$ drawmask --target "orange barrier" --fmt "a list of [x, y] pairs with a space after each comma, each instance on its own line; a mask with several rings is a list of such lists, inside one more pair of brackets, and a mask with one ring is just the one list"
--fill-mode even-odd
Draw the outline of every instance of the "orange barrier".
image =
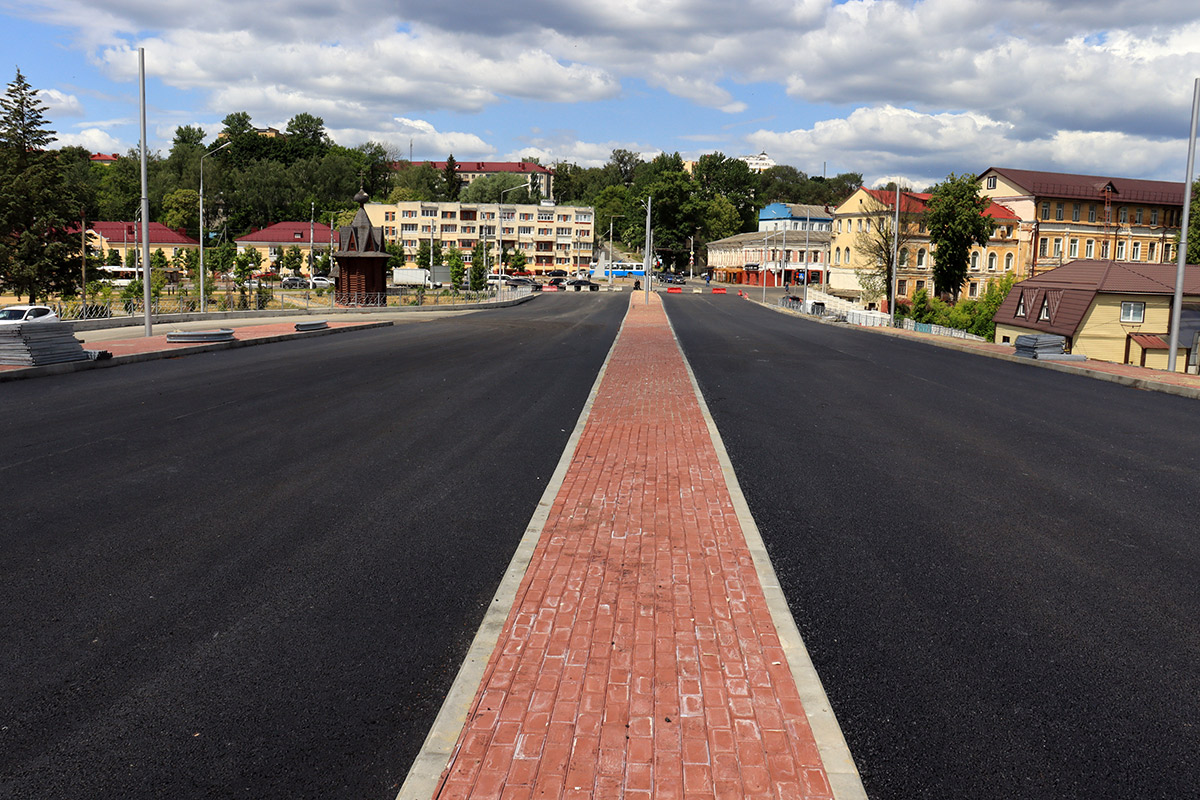
[[682, 293], [682, 287], [668, 287], [667, 293]]
[[710, 291], [714, 294], [726, 294], [727, 292], [726, 287], [715, 287]]
[[542, 290], [544, 292], [552, 292], [559, 291], [559, 287], [551, 285], [545, 285]]

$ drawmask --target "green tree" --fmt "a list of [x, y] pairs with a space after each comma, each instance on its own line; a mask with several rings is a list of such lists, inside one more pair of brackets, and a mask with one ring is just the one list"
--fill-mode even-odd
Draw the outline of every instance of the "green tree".
[[[531, 201], [527, 187], [528, 179], [515, 174], [499, 173], [478, 178], [460, 192], [459, 201], [466, 203], [498, 203], [502, 200], [507, 203], [525, 204]], [[501, 193], [507, 191], [502, 198]]]
[[526, 271], [527, 259], [524, 250], [516, 249], [510, 255], [508, 261], [508, 266], [511, 271], [516, 272]]
[[[1188, 227], [1186, 263], [1191, 264], [1200, 264], [1200, 179], [1192, 187]], [[1177, 238], [1176, 247], [1180, 246]]]
[[196, 190], [180, 188], [163, 198], [160, 222], [170, 228], [198, 232], [199, 226], [199, 195]]
[[449, 154], [444, 166], [442, 173], [442, 177], [445, 188], [444, 193], [448, 200], [453, 201], [459, 200], [459, 194], [463, 184], [463, 180], [458, 171], [458, 165], [454, 158], [453, 154]]
[[945, 180], [935, 186], [930, 198], [925, 216], [933, 252], [933, 279], [937, 293], [948, 293], [957, 298], [968, 271], [970, 250], [973, 245], [985, 246], [994, 228], [994, 220], [984, 214], [990, 203], [989, 199], [980, 196], [977, 178], [970, 174], [957, 175], [951, 173]]
[[475, 291], [483, 290], [487, 284], [487, 250], [483, 241], [479, 239], [473, 249], [470, 273], [470, 290]]
[[261, 266], [263, 259], [262, 255], [255, 247], [248, 247], [234, 258], [234, 275], [239, 287], [246, 282]]
[[46, 149], [55, 138], [44, 117], [46, 106], [19, 70], [0, 101], [0, 264], [0, 286], [35, 301], [55, 293], [74, 294], [79, 273], [78, 233], [70, 234], [71, 225], [78, 225], [80, 212], [88, 205], [82, 187], [68, 184], [58, 153]]
[[298, 245], [292, 245], [284, 250], [279, 258], [278, 267], [279, 274], [282, 276], [289, 275], [299, 275], [304, 262], [305, 255]]
[[883, 297], [887, 301], [889, 309], [893, 308], [893, 281], [895, 265], [895, 254], [905, 250], [915, 233], [921, 216], [913, 210], [918, 206], [914, 200], [902, 189], [900, 204], [901, 210], [898, 240], [894, 244], [895, 224], [895, 186], [885, 194], [886, 202], [870, 194], [865, 200], [862, 208], [865, 218], [866, 228], [855, 235], [855, 247], [868, 266], [857, 270], [857, 277], [869, 299]]
[[719, 152], [701, 156], [694, 169], [694, 180], [700, 196], [707, 201], [719, 196], [725, 197], [736, 209], [742, 222], [742, 230], [753, 230], [756, 222], [757, 206], [756, 194], [760, 184], [760, 178], [750, 170], [745, 161], [735, 158], [728, 158]]
[[394, 242], [388, 242], [385, 247], [390, 256], [385, 267], [389, 270], [397, 268], [404, 268], [406, 263], [406, 259], [404, 250], [402, 246]]
[[121, 266], [122, 264], [121, 255], [119, 251], [114, 248], [110, 248], [107, 252], [105, 264], [109, 266]]
[[444, 183], [437, 170], [428, 162], [417, 164], [403, 162], [395, 172], [392, 181], [393, 188], [387, 199], [391, 203], [413, 200], [432, 202], [443, 199]]
[[456, 290], [463, 286], [463, 282], [465, 277], [465, 269], [461, 251], [457, 247], [451, 246], [446, 253], [446, 263], [449, 268], [452, 285]]

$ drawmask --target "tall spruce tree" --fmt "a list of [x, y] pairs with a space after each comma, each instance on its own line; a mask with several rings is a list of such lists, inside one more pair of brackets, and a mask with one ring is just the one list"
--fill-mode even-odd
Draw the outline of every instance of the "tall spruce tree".
[[80, 256], [78, 234], [69, 231], [87, 204], [80, 187], [67, 183], [58, 152], [46, 149], [56, 139], [44, 116], [47, 107], [37, 97], [38, 93], [19, 70], [0, 102], [0, 265], [0, 286], [34, 302], [54, 294], [75, 294]]

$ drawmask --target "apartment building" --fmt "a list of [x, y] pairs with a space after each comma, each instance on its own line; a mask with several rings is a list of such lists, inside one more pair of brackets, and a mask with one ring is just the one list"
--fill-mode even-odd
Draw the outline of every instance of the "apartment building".
[[539, 204], [471, 203], [406, 201], [394, 204], [368, 203], [365, 208], [373, 226], [383, 227], [385, 240], [403, 246], [408, 266], [418, 266], [414, 260], [421, 242], [440, 242], [443, 249], [458, 248], [468, 264], [475, 244], [483, 240], [495, 254], [497, 246], [504, 251], [520, 250], [525, 253], [528, 270], [538, 274], [557, 269], [573, 270], [589, 267], [593, 259], [594, 227], [594, 208], [558, 205], [547, 200]]
[[[860, 279], [863, 273], [875, 269], [880, 246], [889, 247], [891, 229], [895, 219], [896, 195], [894, 191], [861, 188], [834, 210], [829, 270], [831, 293], [853, 299], [863, 298], [864, 288]], [[900, 195], [900, 235], [896, 283], [896, 296], [911, 298], [920, 290], [933, 291], [933, 249], [924, 217], [931, 194], [902, 191]], [[986, 246], [976, 246], [971, 249], [968, 273], [961, 290], [961, 297], [973, 298], [981, 295], [989, 282], [1010, 273], [1023, 278], [1021, 242], [1016, 234], [1020, 221], [1014, 210], [993, 201], [983, 213], [994, 220], [994, 231]]]
[[1020, 219], [1016, 234], [1022, 244], [1020, 272], [1031, 277], [1077, 259], [1113, 260], [1134, 263], [1173, 263], [1176, 257], [1175, 242], [1180, 231], [1185, 187], [1183, 183], [1024, 170], [991, 167], [978, 176], [981, 194], [1012, 210]]

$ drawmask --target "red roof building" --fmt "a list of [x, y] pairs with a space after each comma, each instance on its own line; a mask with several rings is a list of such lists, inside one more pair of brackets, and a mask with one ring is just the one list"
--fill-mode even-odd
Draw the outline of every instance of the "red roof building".
[[90, 155], [90, 162], [94, 164], [110, 165], [119, 160], [120, 156], [116, 153], [108, 154], [100, 153], [96, 153]]
[[279, 222], [265, 228], [253, 231], [236, 239], [238, 253], [244, 252], [249, 246], [261, 251], [273, 267], [284, 251], [293, 246], [298, 246], [306, 257], [305, 262], [307, 266], [310, 247], [314, 256], [329, 250], [331, 241], [335, 241], [334, 233], [330, 227], [322, 223], [298, 222]]
[[[464, 185], [468, 185], [478, 178], [500, 174], [511, 174], [531, 179], [543, 198], [552, 198], [554, 171], [540, 165], [528, 162], [499, 162], [463, 161], [457, 163], [457, 174], [463, 179]], [[446, 161], [426, 162], [439, 172], [444, 172]], [[395, 162], [392, 166], [394, 170], [404, 168], [404, 162]]]

